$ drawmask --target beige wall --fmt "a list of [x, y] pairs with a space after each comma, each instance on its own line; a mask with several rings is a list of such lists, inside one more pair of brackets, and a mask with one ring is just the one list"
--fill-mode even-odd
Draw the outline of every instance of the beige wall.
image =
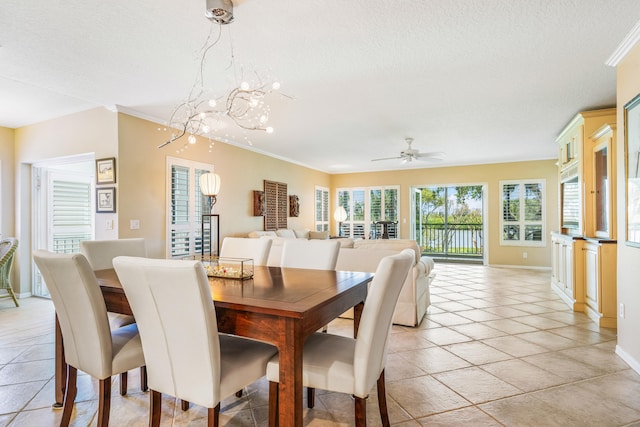
[[618, 188], [617, 198], [618, 202], [618, 240], [617, 299], [619, 304], [625, 304], [626, 312], [625, 318], [617, 318], [618, 332], [617, 352], [623, 356], [627, 362], [631, 364], [636, 371], [640, 372], [640, 342], [637, 331], [640, 326], [640, 285], [638, 279], [640, 275], [640, 249], [625, 245], [626, 231], [626, 214], [625, 174], [624, 109], [624, 105], [640, 92], [640, 44], [636, 46], [618, 66], [617, 75], [617, 104], [618, 140], [617, 163], [619, 167], [617, 172]]
[[[439, 168], [412, 169], [396, 171], [333, 175], [331, 179], [331, 213], [335, 202], [335, 189], [344, 187], [400, 185], [400, 232], [402, 238], [410, 238], [410, 186], [473, 185], [486, 185], [487, 195], [485, 218], [487, 222], [488, 242], [489, 249], [487, 263], [493, 265], [513, 265], [551, 268], [551, 249], [548, 233], [546, 237], [547, 241], [545, 247], [525, 247], [501, 246], [499, 242], [501, 206], [499, 180], [536, 179], [546, 179], [546, 208], [547, 232], [558, 230], [558, 172], [555, 160], [538, 161]], [[522, 251], [527, 251], [527, 259], [523, 259]]]
[[20, 293], [29, 293], [31, 289], [31, 225], [31, 165], [46, 160], [92, 153], [98, 158], [115, 156], [117, 152], [117, 115], [104, 108], [98, 108], [23, 127], [15, 130], [15, 175], [16, 179], [15, 220], [16, 237], [21, 241], [18, 250], [18, 265]]
[[[281, 182], [288, 184], [288, 195], [299, 195], [300, 217], [288, 219], [289, 228], [314, 228], [314, 185], [329, 187], [329, 175], [227, 144], [216, 142], [210, 154], [207, 140], [201, 137], [196, 145], [191, 145], [183, 154], [177, 154], [175, 150], [184, 145], [184, 140], [179, 140], [162, 149], [155, 148], [168, 136], [163, 132], [159, 132], [157, 124], [123, 114], [119, 114], [119, 149], [118, 196], [119, 236], [123, 238], [130, 237], [144, 237], [149, 241], [149, 256], [160, 257], [165, 256], [166, 222], [166, 156], [185, 158], [214, 165], [215, 171], [221, 178], [221, 186], [214, 212], [220, 214], [221, 236], [245, 235], [252, 230], [263, 230], [263, 217], [252, 217], [252, 190], [263, 190], [263, 179]], [[130, 219], [140, 219], [140, 230], [129, 230]]]
[[94, 109], [74, 114], [16, 129], [16, 163], [33, 163], [47, 159], [57, 158], [89, 153], [95, 153], [96, 158], [110, 157], [115, 155], [117, 148], [117, 114], [103, 108]]
[[6, 128], [0, 127], [0, 222], [0, 234], [4, 237], [11, 237], [15, 235], [14, 226], [14, 210], [15, 182], [14, 153], [14, 130]]

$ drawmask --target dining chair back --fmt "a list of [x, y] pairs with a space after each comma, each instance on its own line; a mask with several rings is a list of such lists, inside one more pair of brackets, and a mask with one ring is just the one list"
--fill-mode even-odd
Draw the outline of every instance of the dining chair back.
[[[113, 268], [112, 260], [117, 256], [132, 256], [147, 257], [146, 243], [144, 238], [129, 238], [127, 239], [99, 240], [89, 240], [80, 242], [80, 251], [86, 258], [94, 271], [109, 269]], [[136, 323], [134, 317], [125, 314], [115, 313], [108, 313], [111, 328], [118, 328], [129, 324]], [[128, 372], [122, 372], [120, 380], [120, 394], [125, 395], [127, 390], [128, 378]], [[141, 383], [142, 391], [146, 391], [147, 387], [146, 370], [141, 368]]]
[[17, 308], [19, 304], [12, 287], [11, 279], [11, 275], [14, 257], [16, 251], [18, 246], [18, 240], [14, 238], [7, 238], [0, 241], [0, 288], [8, 292], [4, 295], [0, 295], [0, 299], [8, 298], [12, 298], [15, 305]]
[[[350, 394], [355, 397], [355, 410], [356, 426], [366, 426], [366, 399], [373, 386], [377, 384], [379, 408], [383, 426], [389, 426], [386, 398], [384, 373], [393, 313], [403, 284], [414, 261], [415, 253], [409, 248], [397, 254], [388, 256], [381, 260], [371, 283], [360, 321], [356, 339], [327, 333], [315, 333], [306, 340], [303, 350], [303, 386]], [[267, 378], [270, 382], [269, 414], [271, 426], [277, 424], [279, 361], [277, 354], [267, 365]]]
[[159, 425], [161, 398], [162, 393], [209, 408], [209, 422], [217, 421], [221, 400], [264, 376], [267, 361], [276, 353], [275, 347], [261, 342], [218, 333], [216, 314], [208, 279], [201, 261], [165, 260], [131, 257], [116, 257], [114, 261], [114, 266], [138, 324], [142, 341], [144, 353], [147, 359], [148, 383], [151, 390], [151, 425]]
[[406, 249], [398, 254], [383, 258], [377, 268], [373, 278], [361, 317], [354, 352], [354, 387], [353, 394], [360, 397], [366, 397], [385, 367], [389, 338], [392, 325], [392, 318], [400, 292], [415, 258], [415, 253], [410, 249]]
[[132, 324], [114, 330], [110, 328], [104, 299], [97, 280], [86, 258], [81, 254], [57, 254], [37, 249], [33, 254], [34, 261], [43, 277], [52, 299], [62, 334], [65, 358], [68, 368], [67, 383], [63, 415], [61, 425], [69, 425], [75, 397], [77, 393], [76, 380], [78, 369], [100, 380], [100, 392], [98, 416], [98, 426], [108, 426], [110, 402], [111, 376], [145, 365], [140, 338], [136, 325]]
[[248, 258], [252, 259], [255, 266], [259, 266], [266, 265], [267, 260], [272, 243], [272, 239], [264, 239], [227, 237], [223, 240], [220, 252], [220, 257], [239, 258]]
[[80, 252], [86, 257], [94, 271], [113, 268], [112, 259], [118, 256], [126, 256], [147, 257], [145, 238], [130, 238], [128, 239], [100, 240], [89, 240], [80, 242]]
[[281, 263], [281, 267], [327, 270], [335, 270], [340, 246], [339, 240], [315, 240], [293, 239], [286, 239], [283, 244]]

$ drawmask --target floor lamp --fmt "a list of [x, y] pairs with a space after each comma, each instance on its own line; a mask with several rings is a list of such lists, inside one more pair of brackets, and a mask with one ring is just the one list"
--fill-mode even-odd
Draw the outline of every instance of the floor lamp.
[[[221, 181], [219, 175], [212, 173], [205, 173], [200, 176], [199, 183], [201, 193], [209, 198], [209, 212], [206, 214], [202, 213], [201, 224], [201, 231], [203, 242], [202, 241], [201, 251], [203, 258], [205, 251], [205, 244], [204, 240], [205, 236], [205, 217], [209, 217], [209, 254], [211, 254], [212, 246], [212, 237], [213, 229], [212, 222], [214, 218], [219, 216], [213, 214], [213, 210], [214, 206], [217, 201], [217, 194], [219, 193]], [[219, 229], [219, 221], [216, 222]]]

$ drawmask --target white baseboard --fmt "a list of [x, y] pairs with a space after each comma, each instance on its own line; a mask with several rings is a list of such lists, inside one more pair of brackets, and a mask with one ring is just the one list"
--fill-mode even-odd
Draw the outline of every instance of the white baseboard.
[[625, 351], [618, 345], [616, 345], [615, 353], [620, 357], [635, 371], [639, 374], [640, 374], [640, 361], [637, 360], [630, 355]]
[[490, 267], [503, 268], [510, 268], [525, 269], [546, 270], [551, 270], [551, 267], [543, 266], [538, 266], [516, 265], [511, 265], [491, 264], [485, 264]]

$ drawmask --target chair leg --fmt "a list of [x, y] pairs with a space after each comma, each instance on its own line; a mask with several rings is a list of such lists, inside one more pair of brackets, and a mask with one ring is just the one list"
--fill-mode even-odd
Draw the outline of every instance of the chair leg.
[[9, 294], [13, 300], [13, 301], [17, 308], [18, 306], [19, 308], [19, 304], [17, 299], [15, 295], [11, 286], [10, 284], [7, 289], [7, 290]]
[[355, 417], [356, 427], [366, 427], [366, 399], [354, 396], [355, 402], [354, 401], [355, 413]]
[[162, 395], [159, 391], [151, 390], [150, 397], [150, 404], [149, 427], [159, 427], [161, 418], [161, 411]]
[[140, 366], [140, 383], [141, 391], [145, 392], [148, 390], [147, 373], [146, 366], [142, 366], [141, 368]]
[[219, 419], [220, 407], [220, 403], [219, 403], [213, 408], [208, 408], [208, 422], [207, 426], [210, 427], [219, 427]]
[[314, 408], [315, 404], [315, 389], [311, 387], [307, 387], [307, 405], [309, 409], [310, 409]]
[[77, 369], [67, 364], [67, 384], [64, 402], [64, 406], [60, 427], [67, 427], [69, 426], [75, 399], [77, 394]]
[[388, 411], [386, 399], [386, 389], [385, 382], [384, 371], [383, 369], [377, 382], [377, 387], [378, 401], [381, 420], [383, 427], [389, 427], [390, 423], [388, 415]]
[[107, 377], [107, 378], [99, 381], [99, 391], [98, 414], [98, 427], [107, 427], [109, 423], [110, 407], [111, 385], [111, 377]]
[[127, 372], [122, 372], [120, 375], [120, 395], [124, 397], [127, 393], [128, 381], [128, 376]]
[[279, 384], [276, 382], [269, 382], [269, 427], [277, 427], [279, 423], [278, 411], [279, 399]]

